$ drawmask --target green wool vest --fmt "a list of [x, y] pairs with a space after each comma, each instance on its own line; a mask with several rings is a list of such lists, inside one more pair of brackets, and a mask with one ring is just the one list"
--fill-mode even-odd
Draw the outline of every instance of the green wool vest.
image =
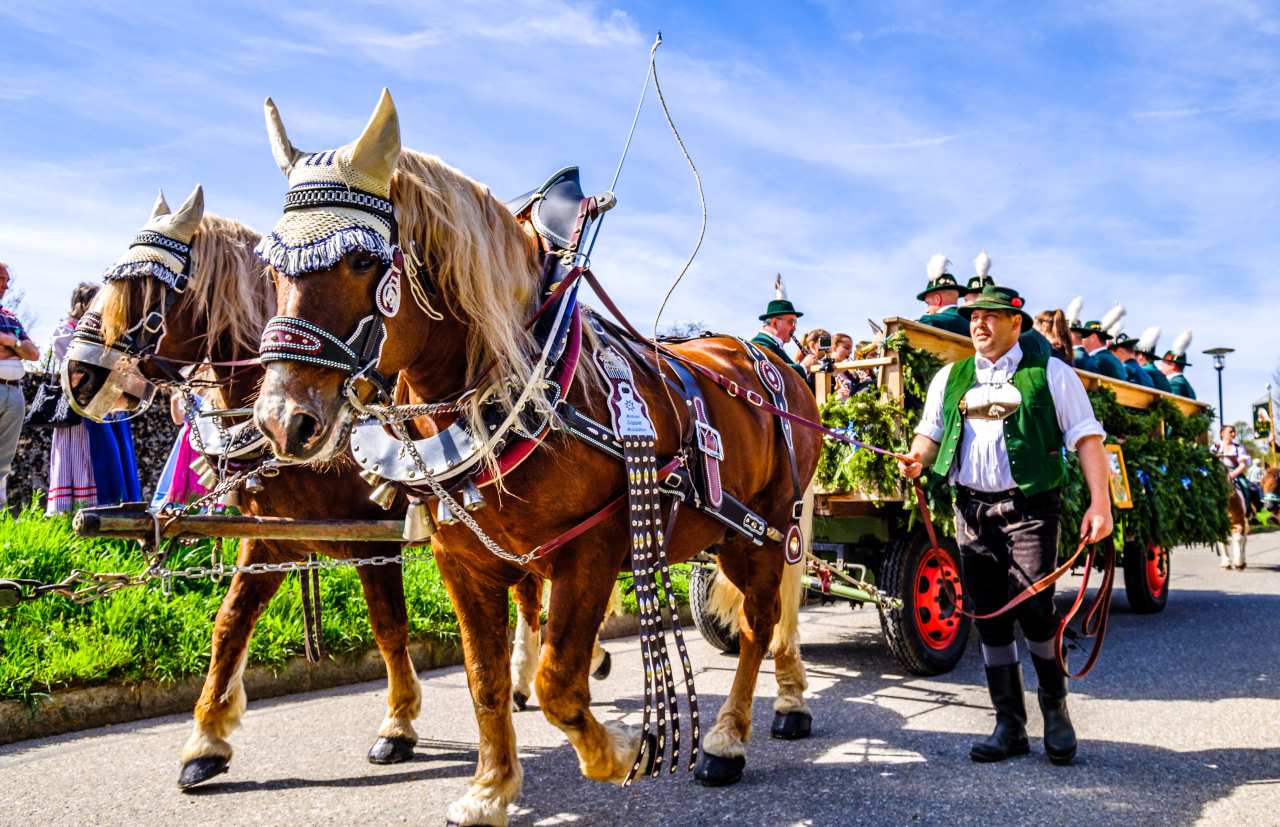
[[[1047, 382], [1048, 355], [1041, 353], [1024, 353], [1011, 381], [1021, 394], [1022, 401], [1016, 412], [1003, 420], [1004, 434], [1013, 477], [1020, 491], [1028, 496], [1061, 487], [1066, 482], [1067, 466], [1062, 455], [1063, 435], [1056, 418], [1056, 410]], [[933, 468], [934, 473], [945, 478], [954, 466], [963, 431], [963, 417], [958, 406], [964, 395], [976, 382], [975, 356], [952, 365], [944, 393], [943, 410], [944, 433]]]

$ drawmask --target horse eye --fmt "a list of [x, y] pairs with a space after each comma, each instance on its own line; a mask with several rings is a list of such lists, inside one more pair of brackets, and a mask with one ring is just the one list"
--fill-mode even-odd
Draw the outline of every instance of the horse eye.
[[354, 269], [360, 271], [365, 271], [374, 268], [378, 262], [376, 258], [366, 254], [356, 255], [352, 263]]

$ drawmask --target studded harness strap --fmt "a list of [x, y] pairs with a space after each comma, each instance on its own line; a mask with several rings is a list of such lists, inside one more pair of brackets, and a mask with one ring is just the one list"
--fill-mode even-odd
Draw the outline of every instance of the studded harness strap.
[[647, 755], [647, 775], [657, 776], [661, 770], [668, 730], [671, 736], [671, 771], [675, 772], [679, 758], [680, 725], [674, 673], [667, 647], [660, 589], [665, 594], [670, 614], [670, 625], [682, 665], [690, 712], [692, 739], [690, 769], [696, 761], [700, 730], [692, 670], [680, 625], [667, 556], [668, 537], [676, 518], [679, 502], [673, 502], [666, 527], [662, 523], [658, 462], [656, 454], [656, 432], [646, 405], [636, 387], [630, 363], [612, 344], [605, 344], [594, 351], [594, 358], [609, 387], [608, 405], [615, 433], [620, 436], [627, 479], [631, 559], [639, 616], [639, 627], [645, 676], [645, 695], [641, 739], [642, 745], [624, 783], [632, 783]]

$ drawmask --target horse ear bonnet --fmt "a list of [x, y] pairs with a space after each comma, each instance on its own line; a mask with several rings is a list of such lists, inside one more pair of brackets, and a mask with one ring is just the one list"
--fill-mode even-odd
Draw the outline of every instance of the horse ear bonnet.
[[390, 94], [385, 88], [367, 125], [357, 140], [338, 149], [311, 153], [302, 152], [292, 145], [273, 100], [265, 101], [266, 124], [273, 156], [289, 182], [284, 214], [273, 230], [263, 238], [254, 252], [270, 266], [291, 278], [333, 266], [345, 255], [360, 248], [390, 265], [397, 240], [392, 237], [394, 219], [390, 197], [391, 179], [401, 152], [400, 132], [397, 112]]
[[189, 275], [191, 258], [190, 245], [204, 215], [204, 198], [202, 186], [198, 184], [177, 213], [172, 213], [162, 191], [158, 195], [152, 209], [150, 218], [125, 252], [101, 277], [107, 282], [131, 278], [153, 277], [172, 287], [178, 286], [180, 277], [185, 273]]

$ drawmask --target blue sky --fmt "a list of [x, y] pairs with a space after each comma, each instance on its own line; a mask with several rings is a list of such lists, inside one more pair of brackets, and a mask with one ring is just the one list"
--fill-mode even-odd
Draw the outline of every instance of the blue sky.
[[[72, 285], [101, 273], [142, 225], [158, 186], [177, 202], [201, 181], [209, 209], [266, 230], [278, 215], [284, 181], [271, 159], [262, 122], [261, 100], [274, 96], [295, 144], [313, 150], [338, 146], [356, 137], [384, 84], [398, 101], [405, 145], [439, 155], [506, 197], [525, 191], [566, 162], [580, 164], [589, 191], [607, 186], [632, 112], [655, 29], [665, 33], [658, 64], [670, 106], [703, 176], [710, 214], [706, 245], [663, 318], [749, 334], [779, 271], [808, 322], [865, 337], [867, 316], [916, 315], [927, 257], [944, 251], [963, 278], [984, 246], [994, 259], [993, 276], [1023, 291], [1033, 309], [1064, 306], [1077, 293], [1094, 319], [1117, 301], [1127, 306], [1130, 331], [1158, 323], [1166, 345], [1184, 327], [1195, 329], [1194, 352], [1216, 345], [1236, 347], [1225, 374], [1228, 418], [1241, 418], [1278, 362], [1270, 295], [1280, 257], [1274, 225], [1280, 194], [1280, 8], [1251, 2], [894, 3], [583, 3], [543, 0], [520, 2], [89, 4], [7, 0], [0, 13], [0, 258], [10, 263], [43, 338], [61, 317]], [[698, 207], [692, 180], [651, 96], [595, 256], [595, 270], [638, 322], [650, 319], [697, 235]], [[1200, 356], [1188, 374], [1204, 399], [1216, 395], [1209, 358]]]

